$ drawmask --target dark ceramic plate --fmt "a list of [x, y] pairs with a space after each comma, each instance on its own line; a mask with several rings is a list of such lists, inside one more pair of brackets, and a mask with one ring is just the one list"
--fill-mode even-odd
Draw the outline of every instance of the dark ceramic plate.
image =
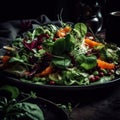
[[31, 82], [23, 81], [22, 81], [17, 77], [16, 77], [13, 75], [9, 73], [5, 72], [2, 72], [1, 70], [0, 74], [2, 77], [0, 78], [4, 78], [4, 82], [7, 81], [10, 83], [17, 85], [17, 84], [26, 87], [24, 86], [31, 87], [34, 89], [38, 89], [41, 90], [39, 89], [43, 90], [41, 89], [46, 90], [69, 90], [70, 92], [71, 88], [73, 90], [84, 90], [88, 89], [86, 90], [101, 88], [108, 87], [118, 84], [120, 82], [120, 78], [113, 79], [113, 80], [101, 83], [92, 83], [88, 85], [80, 85], [82, 86], [77, 85], [73, 85], [69, 86], [65, 85], [46, 85], [48, 84], [44, 85], [36, 84]]
[[115, 79], [107, 82], [101, 83], [95, 83], [97, 84], [93, 83], [92, 85], [92, 83], [88, 85], [83, 85], [79, 86], [75, 85], [70, 86], [60, 85], [41, 85], [33, 83], [21, 81], [19, 78], [9, 76], [5, 76], [5, 79], [8, 79], [5, 81], [8, 81], [14, 84], [15, 82], [15, 84], [19, 84], [20, 86], [20, 84], [24, 86], [29, 86], [33, 87], [33, 90], [35, 88], [52, 90], [69, 90], [73, 89], [78, 90], [92, 89], [101, 88], [113, 85], [118, 83], [119, 81], [120, 83], [120, 78]]
[[[105, 92], [109, 89], [107, 88], [114, 89], [112, 88], [118, 86], [120, 82], [120, 78], [115, 79], [111, 81], [99, 84], [92, 84], [85, 86], [66, 86], [50, 85], [40, 85], [32, 83], [28, 83], [26, 82], [20, 81], [20, 79], [2, 72], [1, 72], [0, 76], [2, 77], [1, 81], [7, 83], [14, 85], [20, 88], [24, 91], [26, 92], [27, 91], [33, 90], [40, 94], [40, 95], [48, 98], [52, 97], [56, 97], [56, 96], [62, 99], [64, 96], [64, 100], [67, 97], [72, 96], [73, 99], [75, 96], [79, 96], [81, 95], [83, 99], [83, 94], [84, 96], [86, 92], [88, 95], [90, 91], [91, 94], [91, 90], [93, 93], [99, 90], [101, 94], [101, 91]], [[5, 42], [1, 41], [2, 44], [0, 44], [2, 46], [6, 44], [10, 43], [10, 41], [14, 39], [16, 36], [14, 35], [17, 35], [18, 31], [20, 31], [20, 21], [13, 21], [11, 22], [6, 23], [8, 24], [2, 25], [3, 28], [3, 25], [5, 30], [6, 28], [6, 31], [4, 34], [9, 36], [4, 36], [6, 37], [3, 39], [4, 41]], [[40, 17], [43, 18], [45, 18], [44, 23], [42, 20], [41, 24], [46, 23], [52, 22], [49, 19], [44, 16]], [[4, 54], [5, 51], [2, 49], [0, 49], [0, 55]], [[7, 33], [7, 35], [6, 32], [8, 32], [10, 33], [10, 35]], [[3, 31], [2, 29], [2, 34], [0, 35], [3, 35]], [[9, 40], [6, 39], [5, 38], [9, 38]], [[33, 21], [31, 22], [36, 22], [34, 21]], [[58, 23], [58, 22], [59, 21], [55, 22]], [[10, 32], [8, 31], [12, 31]], [[12, 35], [12, 39], [11, 37]], [[67, 99], [69, 99], [68, 97]], [[19, 27], [19, 30], [18, 29]], [[2, 38], [1, 39], [2, 41]]]
[[90, 97], [86, 100], [93, 98], [101, 97], [103, 95], [105, 96], [111, 93], [114, 89], [115, 88], [119, 87], [120, 82], [120, 78], [115, 79], [111, 81], [103, 83], [93, 84], [88, 85], [84, 86], [67, 86], [51, 85], [40, 85], [32, 83], [30, 83], [24, 82], [19, 80], [21, 79], [2, 73], [1, 74], [1, 81], [6, 84], [7, 83], [17, 86], [20, 89], [25, 92], [29, 92], [30, 90], [34, 91], [41, 96], [48, 99], [53, 100], [56, 102], [64, 102], [73, 100], [78, 101], [83, 99], [83, 100], [90, 95]]

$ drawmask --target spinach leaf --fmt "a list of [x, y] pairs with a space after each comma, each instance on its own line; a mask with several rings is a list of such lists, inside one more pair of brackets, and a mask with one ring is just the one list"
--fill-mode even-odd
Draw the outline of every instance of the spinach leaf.
[[97, 63], [97, 59], [96, 56], [92, 55], [88, 56], [82, 55], [81, 56], [77, 56], [76, 60], [80, 66], [81, 67], [85, 69], [85, 70], [89, 70], [95, 67], [96, 67]]
[[58, 56], [59, 57], [55, 57], [52, 59], [52, 63], [56, 66], [60, 68], [65, 68], [69, 66], [70, 66], [71, 62], [70, 58], [67, 56], [60, 57]]
[[64, 55], [62, 54], [67, 53], [73, 50], [75, 44], [74, 43], [75, 39], [74, 38], [71, 34], [67, 34], [65, 38], [59, 38], [58, 41], [57, 39], [53, 45], [52, 53], [55, 55]]
[[74, 25], [74, 31], [76, 31], [76, 32], [80, 38], [84, 38], [87, 32], [87, 26], [83, 23], [78, 23]]
[[21, 63], [24, 63], [24, 60], [22, 59], [20, 59], [16, 57], [13, 57], [8, 61], [12, 63], [12, 62], [16, 62], [17, 61]]
[[59, 38], [61, 39], [56, 40], [53, 46], [52, 53], [56, 55], [62, 55], [64, 53], [65, 49], [65, 39], [63, 38]]
[[84, 58], [84, 62], [79, 66], [83, 67], [85, 70], [89, 70], [95, 67], [96, 67], [97, 63], [97, 59], [96, 56], [89, 56]]

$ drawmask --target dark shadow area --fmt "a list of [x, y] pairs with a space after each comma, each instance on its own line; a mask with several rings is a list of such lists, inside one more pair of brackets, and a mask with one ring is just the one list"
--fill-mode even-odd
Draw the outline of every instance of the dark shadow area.
[[42, 0], [44, 1], [38, 0], [24, 0], [26, 1], [22, 0], [10, 1], [5, 0], [1, 2], [0, 7], [0, 21], [14, 20], [23, 19], [29, 19], [33, 18], [35, 19], [41, 16], [41, 14], [46, 14], [49, 18], [53, 19], [52, 20], [57, 18], [57, 14], [58, 14], [56, 3], [57, 5], [57, 0], [56, 2], [53, 0]]
[[40, 17], [42, 13], [43, 14], [46, 14], [51, 20], [55, 20], [58, 19], [58, 14], [60, 17], [60, 13], [62, 10], [63, 8], [62, 17], [64, 21], [69, 21], [76, 22], [81, 20], [80, 18], [82, 14], [85, 14], [83, 10], [82, 8], [81, 10], [81, 3], [84, 4], [88, 5], [92, 8], [96, 3], [96, 1], [98, 2], [101, 8], [100, 8], [102, 15], [104, 19], [104, 25], [106, 21], [106, 18], [107, 14], [111, 11], [115, 11], [120, 9], [120, 5], [118, 2], [118, 0], [82, 0], [61, 0], [57, 1], [53, 0], [24, 0], [10, 1], [4, 0], [4, 1], [2, 0], [0, 4], [0, 22], [16, 19], [29, 19], [33, 18], [35, 19]]

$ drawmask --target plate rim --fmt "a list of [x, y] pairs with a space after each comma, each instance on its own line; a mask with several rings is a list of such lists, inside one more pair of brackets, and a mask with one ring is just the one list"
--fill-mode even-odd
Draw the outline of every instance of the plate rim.
[[120, 77], [103, 83], [95, 83], [87, 85], [80, 85], [82, 86], [78, 85], [69, 85], [71, 86], [63, 85], [46, 85], [48, 84], [45, 85], [37, 84], [30, 82], [31, 83], [28, 82], [20, 81], [18, 78], [9, 76], [5, 76], [6, 79], [12, 82], [16, 82], [13, 84], [17, 83], [16, 84], [18, 83], [26, 86], [36, 87], [35, 88], [47, 89], [51, 89], [55, 90], [53, 89], [58, 90], [59, 89], [60, 90], [64, 90], [62, 89], [67, 90], [71, 90], [72, 89], [79, 90], [77, 89], [82, 90], [90, 89], [103, 88], [104, 87], [113, 85], [118, 83], [119, 81], [120, 83]]

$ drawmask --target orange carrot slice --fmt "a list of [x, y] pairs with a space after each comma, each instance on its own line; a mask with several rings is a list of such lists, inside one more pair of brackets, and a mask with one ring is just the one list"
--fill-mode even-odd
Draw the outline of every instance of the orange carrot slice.
[[51, 72], [52, 74], [53, 68], [52, 66], [48, 66], [48, 67], [44, 69], [41, 73], [35, 74], [36, 77], [46, 76], [50, 74]]
[[66, 34], [64, 30], [65, 29], [61, 29], [57, 31], [56, 36], [61, 38], [65, 36]]
[[71, 31], [71, 27], [70, 26], [66, 26], [65, 28], [64, 26], [64, 31], [67, 33]]
[[87, 38], [86, 37], [85, 42], [90, 48], [92, 48], [96, 46], [102, 45], [102, 43], [97, 42]]
[[106, 62], [99, 59], [97, 59], [98, 68], [99, 67], [102, 69], [114, 69], [115, 65], [116, 64]]
[[64, 37], [65, 37], [65, 35], [71, 31], [71, 27], [69, 26], [65, 26], [67, 27], [62, 28], [57, 31], [56, 36], [61, 38]]

